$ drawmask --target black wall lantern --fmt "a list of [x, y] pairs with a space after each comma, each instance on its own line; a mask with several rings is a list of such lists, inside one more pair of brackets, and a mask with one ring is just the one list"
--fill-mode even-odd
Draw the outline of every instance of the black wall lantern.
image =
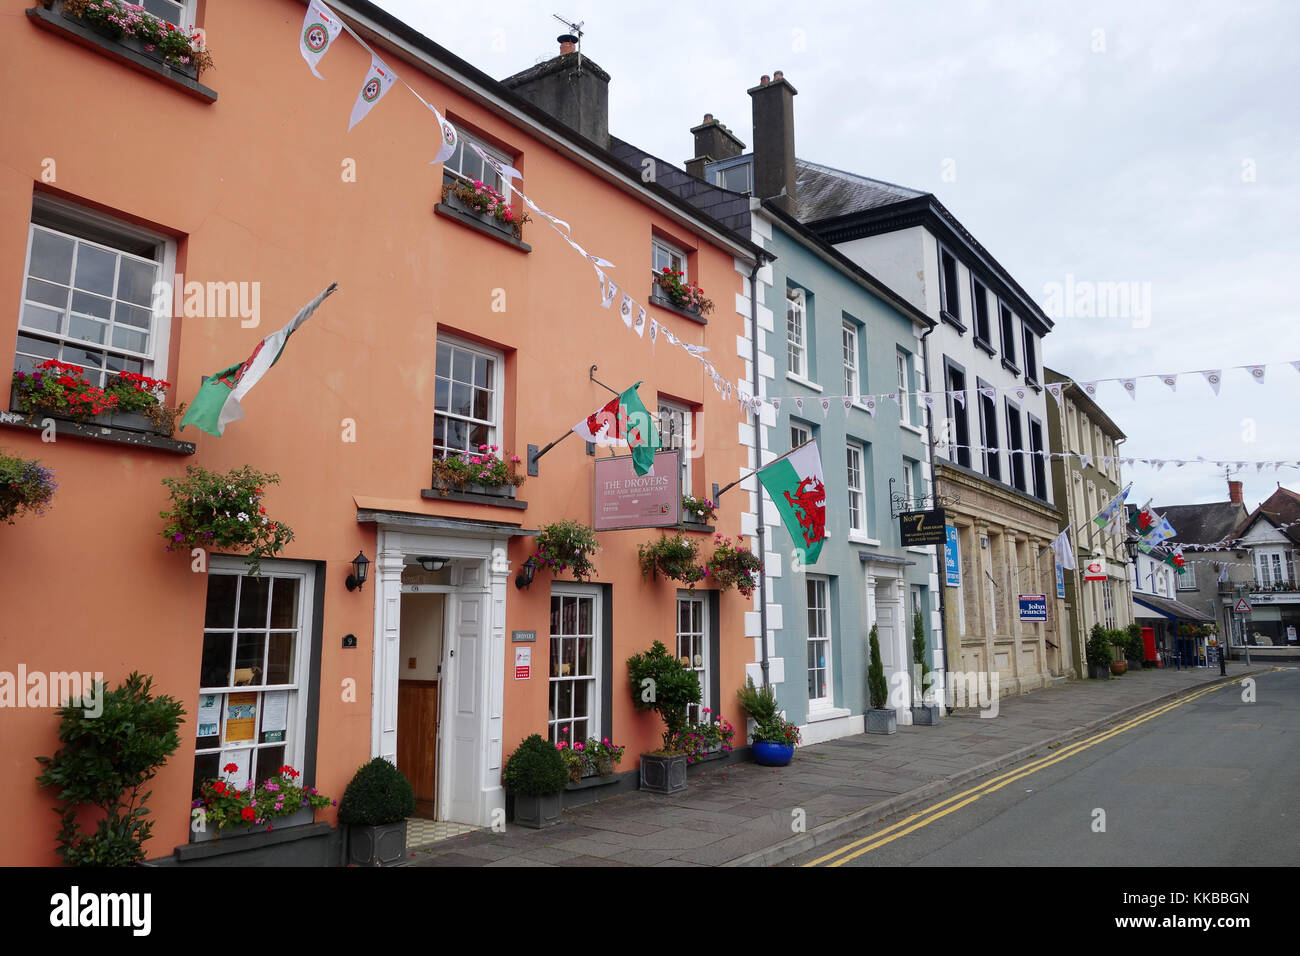
[[358, 556], [352, 561], [353, 573], [348, 576], [345, 583], [348, 591], [361, 590], [368, 577], [368, 570], [370, 562], [365, 556], [363, 551], [359, 551]]
[[523, 589], [529, 586], [533, 580], [536, 566], [534, 557], [530, 556], [521, 567], [515, 579], [515, 585], [517, 589]]

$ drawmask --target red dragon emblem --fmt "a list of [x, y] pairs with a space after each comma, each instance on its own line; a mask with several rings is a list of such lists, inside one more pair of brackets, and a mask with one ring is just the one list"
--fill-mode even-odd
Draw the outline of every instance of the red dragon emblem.
[[222, 383], [233, 389], [237, 386], [264, 346], [266, 340], [261, 340], [247, 360], [239, 366], [234, 375], [232, 380], [228, 378], [219, 379]]
[[812, 476], [801, 480], [793, 497], [787, 490], [784, 494], [788, 502], [796, 511], [806, 544], [811, 545], [824, 540], [826, 519], [825, 510], [825, 490], [822, 481]]

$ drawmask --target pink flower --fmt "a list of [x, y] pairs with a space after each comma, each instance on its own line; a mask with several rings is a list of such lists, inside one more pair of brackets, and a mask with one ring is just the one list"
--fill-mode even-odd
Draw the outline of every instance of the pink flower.
[[486, 444], [482, 444], [477, 447], [480, 452], [485, 452], [488, 450], [488, 446]]

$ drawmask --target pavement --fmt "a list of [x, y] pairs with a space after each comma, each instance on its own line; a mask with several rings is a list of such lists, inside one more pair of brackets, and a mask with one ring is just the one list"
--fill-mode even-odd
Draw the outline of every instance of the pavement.
[[791, 765], [772, 769], [752, 763], [728, 764], [691, 775], [685, 792], [672, 796], [636, 791], [564, 811], [564, 823], [539, 831], [508, 824], [502, 833], [484, 829], [410, 850], [407, 866], [758, 866], [779, 864], [898, 811], [933, 799], [965, 783], [1002, 769], [1156, 705], [1211, 684], [1268, 672], [1269, 666], [1247, 668], [1234, 661], [1224, 679], [1215, 668], [1134, 671], [1108, 681], [1071, 681], [1024, 695], [1001, 698], [996, 718], [982, 717], [977, 709], [956, 710], [935, 726], [904, 726], [892, 735], [857, 735], [797, 749]]

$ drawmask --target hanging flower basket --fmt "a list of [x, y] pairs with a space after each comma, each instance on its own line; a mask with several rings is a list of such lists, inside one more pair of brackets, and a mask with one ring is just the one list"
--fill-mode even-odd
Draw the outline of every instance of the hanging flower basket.
[[537, 539], [537, 547], [533, 557], [538, 565], [556, 574], [567, 571], [578, 581], [588, 581], [598, 573], [589, 558], [600, 550], [593, 529], [578, 522], [566, 520], [547, 525], [541, 531]]
[[743, 545], [743, 539], [739, 536], [733, 540], [720, 534], [715, 536], [715, 549], [706, 566], [709, 579], [715, 583], [721, 592], [734, 586], [746, 597], [751, 597], [757, 585], [757, 576], [762, 566], [759, 557]]
[[0, 520], [13, 524], [15, 518], [29, 512], [39, 515], [45, 514], [57, 486], [52, 469], [42, 467], [38, 461], [0, 454]]
[[640, 545], [638, 549], [640, 566], [645, 579], [656, 579], [661, 574], [668, 579], [681, 581], [691, 590], [708, 575], [707, 570], [698, 564], [698, 544], [679, 533], [671, 537], [664, 535], [657, 540]]
[[286, 524], [272, 520], [262, 502], [267, 484], [279, 484], [279, 475], [261, 473], [245, 465], [222, 475], [191, 465], [183, 478], [164, 478], [161, 482], [170, 489], [172, 509], [158, 513], [167, 523], [160, 533], [167, 542], [167, 551], [179, 550], [187, 552], [194, 548], [241, 551], [247, 549], [249, 553], [245, 560], [252, 575], [259, 575], [262, 559], [279, 554], [295, 534]]

